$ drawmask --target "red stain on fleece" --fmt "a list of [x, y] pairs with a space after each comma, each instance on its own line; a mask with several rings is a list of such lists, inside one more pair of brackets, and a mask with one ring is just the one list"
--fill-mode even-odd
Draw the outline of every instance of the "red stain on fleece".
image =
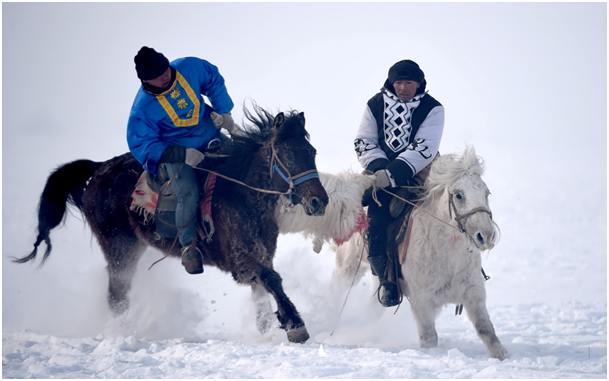
[[451, 247], [454, 247], [463, 240], [462, 236], [458, 235], [451, 235], [448, 240]]
[[339, 246], [343, 244], [348, 241], [352, 236], [352, 235], [356, 233], [360, 233], [368, 228], [369, 224], [369, 219], [362, 207], [361, 212], [356, 222], [355, 228], [345, 237], [341, 238], [333, 238], [334, 242]]

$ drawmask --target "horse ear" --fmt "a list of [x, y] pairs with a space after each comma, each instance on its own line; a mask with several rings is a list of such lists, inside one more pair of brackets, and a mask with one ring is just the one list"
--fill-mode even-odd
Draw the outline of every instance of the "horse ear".
[[305, 119], [304, 112], [300, 112], [297, 116], [298, 120], [302, 122], [303, 126], [305, 123]]
[[283, 112], [280, 112], [274, 119], [273, 123], [273, 127], [274, 129], [278, 129], [283, 125], [285, 121], [285, 117]]

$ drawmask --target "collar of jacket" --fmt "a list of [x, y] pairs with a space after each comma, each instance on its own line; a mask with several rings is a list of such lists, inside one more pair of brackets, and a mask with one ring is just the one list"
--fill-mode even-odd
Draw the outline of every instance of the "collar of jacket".
[[404, 101], [400, 100], [398, 96], [393, 93], [393, 92], [386, 88], [382, 88], [382, 91], [389, 97], [393, 100], [397, 102], [401, 102], [405, 103], [416, 102], [423, 98], [427, 93], [416, 94], [412, 99], [408, 101]]
[[156, 95], [160, 95], [170, 90], [175, 86], [177, 77], [176, 73], [176, 69], [170, 66], [172, 78], [171, 76], [171, 84], [168, 89], [162, 89], [151, 85], [142, 81], [142, 85], [145, 91], [151, 94]]

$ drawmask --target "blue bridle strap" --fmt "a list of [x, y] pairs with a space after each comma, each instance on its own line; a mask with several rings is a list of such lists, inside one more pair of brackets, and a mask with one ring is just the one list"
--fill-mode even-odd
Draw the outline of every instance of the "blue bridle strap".
[[[308, 180], [315, 178], [319, 178], [317, 171], [311, 172], [301, 176], [297, 175], [292, 178], [288, 177], [277, 163], [274, 163], [272, 169], [273, 173], [277, 172], [280, 176], [288, 185], [289, 189], [293, 191], [293, 187], [294, 187]], [[293, 203], [292, 197], [293, 193], [291, 191], [287, 196], [290, 202]]]
[[[295, 187], [296, 186], [304, 182], [313, 178], [319, 178], [319, 174], [317, 172], [313, 172], [305, 175], [292, 180], [292, 181]], [[273, 166], [273, 173], [277, 172], [282, 178], [286, 183], [290, 184], [290, 178], [283, 172], [276, 162]]]

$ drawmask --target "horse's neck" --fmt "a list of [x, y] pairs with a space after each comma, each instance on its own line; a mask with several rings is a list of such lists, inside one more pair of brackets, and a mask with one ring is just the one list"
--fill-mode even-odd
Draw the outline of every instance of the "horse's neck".
[[[427, 241], [432, 245], [436, 247], [441, 254], [448, 255], [451, 261], [456, 261], [460, 263], [461, 259], [454, 255], [456, 253], [465, 253], [480, 252], [471, 242], [459, 229], [455, 214], [450, 210], [449, 201], [449, 194], [445, 190], [442, 195], [434, 199], [425, 200], [421, 207], [423, 212], [420, 216], [422, 223], [426, 225], [428, 234], [438, 237], [442, 237], [446, 238]], [[471, 255], [466, 256], [471, 257]]]
[[271, 162], [271, 157], [272, 155], [270, 146], [263, 146], [251, 161], [250, 169], [246, 177], [255, 184], [256, 187], [266, 189], [271, 189], [273, 185], [272, 179]]
[[[270, 148], [264, 146], [253, 157], [243, 158], [244, 162], [249, 164], [245, 175], [241, 181], [249, 186], [240, 186], [238, 191], [242, 197], [247, 197], [248, 199], [252, 197], [252, 191], [255, 191], [253, 198], [258, 200], [265, 199], [269, 202], [274, 203], [279, 196], [270, 192], [264, 192], [267, 190], [274, 190], [274, 185], [272, 180], [270, 164], [270, 156], [271, 158]], [[255, 190], [251, 188], [256, 188]]]
[[433, 199], [426, 199], [420, 207], [427, 213], [429, 218], [433, 220], [437, 223], [442, 223], [442, 221], [449, 223], [454, 223], [454, 215], [452, 217], [449, 209], [448, 196], [448, 192], [444, 191], [442, 195]]

